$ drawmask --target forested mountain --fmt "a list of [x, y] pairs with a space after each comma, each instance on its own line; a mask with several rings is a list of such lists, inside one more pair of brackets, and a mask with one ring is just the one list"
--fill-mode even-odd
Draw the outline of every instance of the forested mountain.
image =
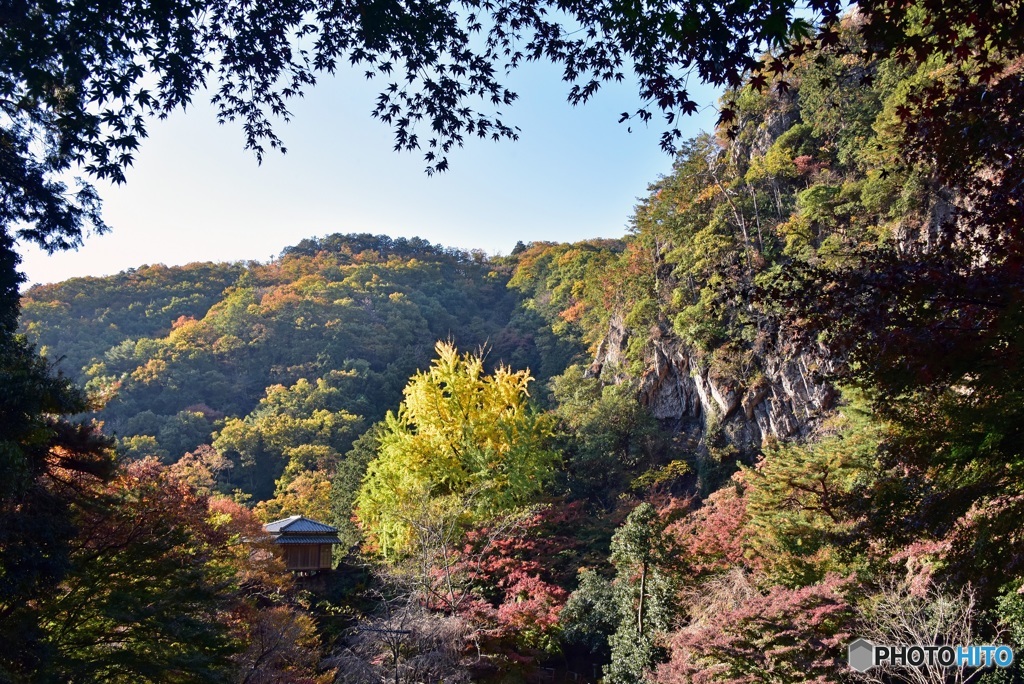
[[[129, 535], [133, 515], [164, 540], [159, 511], [172, 511], [181, 542], [147, 549], [125, 542], [125, 556], [192, 572], [183, 643], [199, 643], [194, 668], [208, 678], [253, 671], [260, 629], [283, 635], [267, 674], [341, 681], [522, 681], [545, 666], [614, 684], [646, 682], [1021, 681], [1021, 665], [989, 671], [891, 668], [855, 675], [845, 663], [845, 645], [859, 635], [880, 643], [1005, 643], [1024, 648], [1022, 504], [1022, 340], [1019, 196], [1005, 189], [1017, 167], [992, 157], [991, 149], [1018, 151], [1019, 130], [991, 130], [966, 95], [984, 76], [934, 54], [915, 60], [871, 51], [855, 13], [841, 23], [831, 44], [790, 56], [783, 83], [751, 83], [727, 94], [722, 126], [683, 144], [670, 174], [652, 184], [623, 240], [520, 245], [506, 258], [446, 249], [417, 240], [341, 234], [302, 242], [270, 263], [143, 268], [106, 279], [82, 279], [31, 289], [24, 298], [21, 328], [104, 405], [93, 414], [126, 462], [117, 479], [96, 481], [118, 514], [103, 518], [82, 507], [82, 529]], [[115, 586], [80, 623], [81, 587], [110, 569], [96, 533], [77, 546], [57, 599], [39, 604], [54, 630], [41, 641], [68, 664], [55, 678], [79, 675], [91, 657], [125, 680], [146, 675], [140, 654], [165, 634], [159, 627], [120, 650], [132, 667], [75, 639], [119, 632], [108, 616], [125, 610]], [[272, 589], [275, 567], [254, 567], [231, 545], [264, 520], [304, 513], [338, 526], [348, 547], [337, 570], [295, 588]], [[993, 106], [1009, 113], [1021, 89], [1020, 64], [987, 82]], [[939, 111], [959, 124], [957, 135], [940, 136]], [[164, 591], [152, 604], [161, 610], [178, 595]], [[170, 666], [182, 667], [172, 652], [156, 651]], [[278, 611], [257, 616], [260, 600]]]
[[[169, 464], [220, 434], [218, 448], [252, 462], [260, 474], [247, 473], [245, 490], [260, 500], [268, 498], [282, 466], [280, 446], [269, 446], [275, 438], [261, 432], [261, 446], [227, 442], [250, 439], [273, 415], [305, 420], [318, 411], [345, 417], [340, 425], [307, 425], [340, 454], [348, 450], [356, 436], [399, 404], [402, 388], [413, 372], [427, 365], [437, 340], [450, 340], [464, 349], [486, 349], [487, 363], [559, 373], [583, 349], [575, 338], [553, 334], [538, 315], [519, 306], [517, 294], [506, 286], [512, 269], [482, 256], [434, 246], [424, 241], [365, 235], [334, 235], [302, 241], [270, 264], [194, 264], [178, 268], [145, 267], [107, 278], [84, 278], [30, 289], [24, 297], [22, 327], [47, 355], [60, 360], [59, 367], [106, 403], [95, 415], [128, 458], [156, 455]], [[276, 438], [304, 444], [312, 438], [309, 432]], [[609, 242], [593, 249], [610, 255], [622, 245]]]

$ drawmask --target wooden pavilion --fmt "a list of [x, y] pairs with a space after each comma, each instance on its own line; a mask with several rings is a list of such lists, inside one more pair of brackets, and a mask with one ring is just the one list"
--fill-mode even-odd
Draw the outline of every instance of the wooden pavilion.
[[332, 545], [341, 543], [337, 535], [338, 529], [300, 515], [296, 515], [264, 525], [264, 531], [271, 535], [275, 544], [281, 546], [287, 569], [294, 572], [314, 572], [332, 567]]

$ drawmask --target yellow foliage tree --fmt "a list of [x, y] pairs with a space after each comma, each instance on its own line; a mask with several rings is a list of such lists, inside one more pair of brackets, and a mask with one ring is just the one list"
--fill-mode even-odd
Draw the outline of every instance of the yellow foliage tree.
[[422, 516], [439, 509], [460, 511], [458, 525], [469, 525], [510, 510], [536, 496], [555, 469], [559, 456], [547, 447], [554, 420], [536, 410], [529, 401], [528, 385], [532, 379], [529, 372], [500, 367], [491, 375], [485, 374], [482, 358], [469, 354], [460, 355], [451, 343], [436, 344], [437, 357], [428, 370], [414, 375], [404, 391], [405, 398], [397, 413], [388, 413], [376, 460], [371, 462], [357, 497], [355, 513], [369, 540], [387, 557], [393, 558], [414, 550], [415, 529], [423, 523]]

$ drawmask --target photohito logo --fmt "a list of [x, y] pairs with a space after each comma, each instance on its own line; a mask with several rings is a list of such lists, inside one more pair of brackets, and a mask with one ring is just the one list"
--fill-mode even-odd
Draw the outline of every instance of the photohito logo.
[[866, 639], [860, 638], [848, 645], [848, 661], [851, 668], [858, 672], [866, 672], [875, 666], [888, 665], [909, 667], [936, 666], [947, 668], [1009, 667], [1015, 658], [1011, 647], [1004, 645], [877, 645]]

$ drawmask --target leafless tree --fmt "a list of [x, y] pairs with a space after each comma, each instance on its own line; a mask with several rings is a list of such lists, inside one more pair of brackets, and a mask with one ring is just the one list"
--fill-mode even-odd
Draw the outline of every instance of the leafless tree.
[[437, 608], [448, 615], [456, 615], [472, 596], [473, 580], [482, 576], [482, 565], [497, 543], [521, 532], [527, 520], [538, 512], [539, 507], [525, 507], [494, 516], [486, 523], [473, 529], [473, 539], [467, 539], [466, 513], [472, 509], [481, 490], [474, 490], [463, 494], [440, 497], [425, 501], [404, 518], [413, 534], [412, 552], [405, 558], [386, 568], [392, 582], [402, 583], [426, 604]]
[[358, 625], [324, 666], [337, 669], [338, 684], [402, 684], [469, 681], [468, 667], [481, 658], [481, 638], [486, 635], [485, 628], [461, 616], [475, 596], [474, 587], [484, 575], [484, 563], [498, 542], [520, 533], [528, 520], [538, 512], [539, 508], [524, 508], [494, 516], [485, 524], [473, 526], [470, 535], [467, 514], [473, 510], [479, 490], [456, 495], [424, 498], [418, 506], [409, 506], [404, 519], [413, 536], [409, 551], [405, 556], [374, 567], [373, 571], [381, 587], [373, 598], [378, 610]]
[[470, 681], [464, 660], [465, 647], [471, 636], [471, 626], [462, 618], [431, 612], [406, 596], [381, 601], [379, 614], [360, 623], [343, 643], [339, 651], [323, 664], [337, 670], [336, 683], [343, 684], [430, 684], [437, 682], [458, 684]]
[[685, 623], [692, 626], [702, 626], [720, 621], [722, 614], [735, 610], [748, 601], [760, 595], [751, 578], [743, 569], [737, 567], [723, 574], [715, 575], [696, 586], [682, 588], [679, 598], [686, 610], [681, 612], [687, 617]]
[[235, 681], [239, 684], [264, 684], [302, 678], [316, 672], [319, 646], [313, 621], [305, 614], [286, 606], [276, 606], [259, 610], [254, 619], [248, 635], [248, 647], [236, 657], [236, 669]]
[[[975, 599], [972, 589], [968, 586], [955, 593], [946, 593], [935, 587], [916, 592], [907, 585], [895, 583], [884, 587], [869, 603], [869, 612], [865, 615], [863, 631], [858, 635], [876, 644], [895, 645], [968, 645], [978, 643], [975, 625]], [[926, 664], [919, 667], [894, 667], [890, 665], [875, 668], [856, 676], [857, 680], [881, 684], [967, 684], [977, 681], [981, 676], [983, 669], [966, 667], [960, 668]]]

